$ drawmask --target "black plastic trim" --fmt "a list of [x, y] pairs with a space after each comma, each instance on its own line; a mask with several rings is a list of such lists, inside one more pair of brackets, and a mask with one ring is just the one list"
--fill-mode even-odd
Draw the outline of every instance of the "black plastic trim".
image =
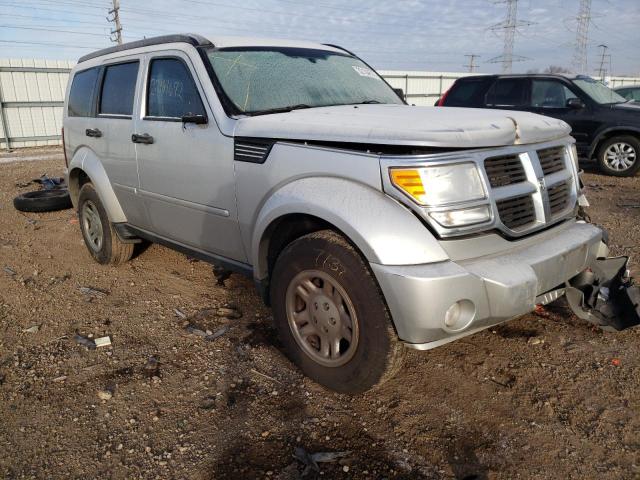
[[202, 46], [212, 46], [213, 44], [208, 39], [196, 34], [175, 34], [171, 35], [166, 35], [130, 42], [120, 45], [99, 50], [83, 56], [78, 60], [78, 64], [91, 59], [110, 54], [137, 48], [170, 43], [187, 43], [195, 47]]
[[222, 268], [248, 277], [253, 279], [253, 266], [225, 257], [195, 249], [162, 237], [156, 235], [125, 223], [124, 227], [128, 233], [151, 242], [159, 244], [189, 256]]
[[[272, 139], [245, 137], [234, 137], [234, 161], [260, 164], [264, 164], [266, 161], [271, 151], [273, 146], [277, 141]], [[250, 146], [263, 147], [266, 149], [260, 158], [254, 158], [250, 156], [244, 156], [238, 152], [238, 148], [243, 148], [237, 144], [246, 144]]]

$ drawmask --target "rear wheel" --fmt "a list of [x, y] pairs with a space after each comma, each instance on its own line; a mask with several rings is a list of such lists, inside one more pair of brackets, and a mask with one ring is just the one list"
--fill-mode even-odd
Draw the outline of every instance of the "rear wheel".
[[271, 280], [271, 298], [275, 321], [287, 355], [308, 377], [333, 390], [344, 393], [360, 393], [382, 383], [393, 376], [401, 367], [405, 350], [395, 334], [387, 307], [376, 281], [362, 257], [341, 235], [329, 230], [307, 234], [289, 244], [277, 259]]
[[78, 215], [80, 226], [85, 243], [92, 257], [99, 263], [117, 265], [128, 261], [133, 254], [134, 244], [122, 242], [117, 235], [111, 223], [96, 191], [91, 183], [86, 183], [80, 190], [78, 205]]
[[600, 147], [598, 151], [598, 163], [601, 170], [605, 173], [614, 176], [633, 176], [640, 168], [640, 141], [632, 136], [625, 135], [609, 138]]

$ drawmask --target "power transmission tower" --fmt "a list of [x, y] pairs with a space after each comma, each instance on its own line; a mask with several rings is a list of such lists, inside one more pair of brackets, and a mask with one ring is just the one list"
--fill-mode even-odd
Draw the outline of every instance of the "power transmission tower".
[[472, 73], [476, 71], [478, 67], [475, 63], [474, 64], [475, 59], [480, 57], [480, 55], [474, 54], [468, 54], [464, 56], [469, 58], [469, 64], [464, 67], [468, 69], [468, 72]]
[[122, 45], [122, 26], [120, 22], [119, 12], [120, 6], [120, 0], [112, 0], [113, 4], [113, 8], [108, 12], [111, 17], [107, 17], [107, 20], [115, 24], [115, 29], [111, 29], [111, 36], [110, 38], [112, 42], [116, 42], [118, 45]]
[[505, 20], [491, 27], [492, 31], [496, 32], [500, 30], [504, 30], [504, 41], [503, 54], [490, 60], [489, 63], [502, 63], [502, 73], [512, 73], [512, 65], [514, 61], [522, 61], [527, 59], [521, 56], [515, 55], [513, 53], [515, 41], [515, 35], [519, 27], [530, 25], [530, 22], [517, 20], [517, 6], [518, 0], [500, 0], [493, 3], [505, 3], [507, 6], [507, 16]]
[[580, 0], [580, 6], [578, 16], [576, 17], [577, 23], [575, 47], [573, 62], [574, 70], [578, 73], [586, 74], [588, 65], [587, 66], [588, 58], [587, 51], [589, 26], [591, 22], [591, 0]]

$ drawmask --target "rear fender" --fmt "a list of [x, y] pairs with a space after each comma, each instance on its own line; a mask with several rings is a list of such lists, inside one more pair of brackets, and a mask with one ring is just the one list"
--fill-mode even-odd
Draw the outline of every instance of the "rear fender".
[[126, 217], [116, 196], [106, 172], [102, 164], [94, 152], [87, 148], [80, 148], [74, 155], [68, 167], [69, 175], [68, 182], [70, 194], [73, 205], [77, 208], [80, 186], [80, 179], [82, 172], [88, 176], [94, 187], [106, 211], [110, 221], [113, 223], [123, 223], [127, 221]]

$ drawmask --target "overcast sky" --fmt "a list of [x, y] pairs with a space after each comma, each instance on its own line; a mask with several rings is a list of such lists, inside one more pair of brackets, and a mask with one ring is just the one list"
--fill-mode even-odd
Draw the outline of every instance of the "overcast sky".
[[[313, 0], [120, 0], [125, 41], [161, 34], [189, 31], [202, 34], [247, 35], [294, 38], [338, 44], [354, 51], [378, 69], [391, 70], [465, 71], [466, 54], [481, 55], [477, 62], [480, 72], [499, 72], [500, 66], [489, 61], [502, 53], [502, 39], [489, 28], [505, 19], [507, 5], [485, 0]], [[0, 58], [22, 58], [75, 59], [91, 50], [110, 45], [108, 38], [110, 26], [105, 19], [111, 0], [0, 0]], [[529, 59], [514, 64], [514, 72], [545, 68], [550, 65], [571, 66], [579, 0], [519, 0], [518, 19], [530, 21], [532, 25], [520, 27], [513, 52]], [[640, 75], [640, 0], [592, 0], [592, 21], [589, 28], [589, 70], [592, 75], [599, 64], [599, 44], [607, 44], [613, 73]]]

